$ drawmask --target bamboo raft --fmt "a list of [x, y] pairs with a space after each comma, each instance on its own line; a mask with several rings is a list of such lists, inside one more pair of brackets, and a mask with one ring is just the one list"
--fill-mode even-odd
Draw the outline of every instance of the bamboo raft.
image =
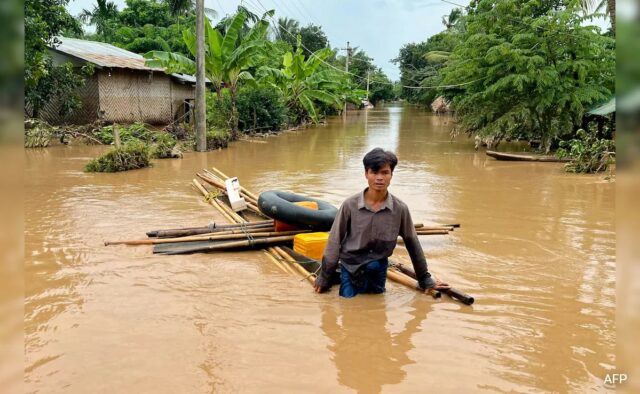
[[[206, 226], [157, 230], [147, 232], [148, 239], [113, 241], [105, 242], [105, 245], [153, 245], [153, 253], [170, 255], [243, 249], [261, 249], [267, 259], [282, 272], [299, 276], [313, 285], [320, 266], [319, 262], [296, 252], [289, 247], [295, 235], [307, 232], [310, 230], [275, 231], [274, 220], [267, 217], [258, 209], [258, 197], [243, 187], [240, 188], [240, 194], [247, 203], [247, 209], [240, 213], [233, 211], [226, 196], [225, 182], [229, 177], [217, 169], [212, 167], [212, 171], [204, 170], [196, 175], [198, 179], [192, 179], [192, 186], [229, 222], [224, 224], [212, 223]], [[410, 270], [398, 268], [399, 264], [391, 264], [387, 276], [390, 280], [419, 291], [415, 277]], [[460, 227], [459, 223], [435, 226], [425, 226], [418, 222], [415, 226], [417, 235], [446, 235]], [[456, 292], [445, 291], [445, 293], [469, 305], [473, 302], [473, 298], [455, 297]], [[431, 289], [428, 293], [436, 298], [442, 297], [439, 291]]]

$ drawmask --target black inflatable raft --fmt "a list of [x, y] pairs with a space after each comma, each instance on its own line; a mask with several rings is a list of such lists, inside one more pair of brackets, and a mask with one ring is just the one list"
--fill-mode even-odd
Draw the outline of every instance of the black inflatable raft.
[[[316, 231], [329, 231], [337, 213], [337, 209], [332, 205], [324, 201], [305, 196], [287, 192], [274, 190], [261, 193], [258, 199], [258, 206], [261, 212], [272, 218], [303, 229], [310, 229]], [[294, 202], [311, 201], [318, 203], [318, 210], [315, 210], [294, 204]]]

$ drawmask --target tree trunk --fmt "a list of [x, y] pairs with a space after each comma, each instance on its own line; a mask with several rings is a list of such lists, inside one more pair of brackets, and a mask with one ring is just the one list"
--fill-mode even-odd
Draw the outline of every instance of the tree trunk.
[[616, 35], [616, 5], [615, 0], [607, 0], [607, 11], [609, 15], [611, 23], [611, 28], [614, 38]]
[[232, 129], [232, 135], [234, 140], [238, 139], [239, 135], [238, 130], [238, 121], [236, 103], [236, 87], [230, 87], [229, 92], [230, 90], [231, 104]]

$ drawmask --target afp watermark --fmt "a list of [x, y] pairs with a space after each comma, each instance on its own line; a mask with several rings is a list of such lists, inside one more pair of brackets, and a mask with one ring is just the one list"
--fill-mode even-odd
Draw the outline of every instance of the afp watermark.
[[605, 386], [614, 387], [620, 385], [624, 383], [628, 380], [628, 375], [625, 373], [610, 373], [605, 376], [604, 382]]

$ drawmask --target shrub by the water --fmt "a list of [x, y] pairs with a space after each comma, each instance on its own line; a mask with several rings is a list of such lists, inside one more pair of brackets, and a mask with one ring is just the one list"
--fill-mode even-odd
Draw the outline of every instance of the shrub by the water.
[[210, 129], [207, 133], [207, 149], [209, 150], [223, 148], [227, 148], [228, 144], [231, 139], [231, 134], [229, 131], [218, 129]]
[[150, 165], [149, 156], [149, 147], [140, 141], [134, 141], [123, 145], [119, 148], [113, 148], [105, 154], [93, 160], [86, 165], [85, 171], [90, 172], [117, 172], [148, 167]]
[[174, 148], [177, 142], [175, 138], [171, 135], [165, 132], [160, 132], [162, 133], [158, 133], [154, 136], [155, 144], [152, 149], [152, 157], [160, 159], [167, 158], [171, 158], [175, 156]]
[[242, 131], [279, 131], [287, 121], [287, 112], [286, 107], [281, 97], [275, 89], [264, 87], [248, 87], [240, 90], [237, 99], [237, 107], [239, 119], [239, 129]]
[[213, 128], [229, 130], [231, 129], [231, 101], [228, 92], [224, 90], [221, 96], [223, 97], [218, 97], [217, 94], [213, 93], [208, 94], [206, 100], [207, 111], [206, 116], [207, 126]]
[[595, 130], [586, 131], [583, 129], [579, 129], [576, 134], [578, 138], [567, 141], [560, 142], [560, 147], [557, 152], [558, 157], [569, 157], [573, 160], [565, 165], [565, 171], [579, 173], [594, 173], [606, 170], [613, 161], [612, 157], [614, 154], [615, 146], [612, 140], [598, 138]]
[[25, 148], [36, 148], [47, 147], [54, 136], [55, 136], [57, 129], [45, 122], [37, 119], [29, 119], [24, 122], [25, 134], [24, 144]]
[[106, 144], [112, 144], [114, 141], [113, 132], [114, 126], [119, 128], [118, 129], [120, 137], [122, 143], [126, 143], [135, 140], [143, 141], [149, 143], [153, 141], [154, 135], [155, 133], [147, 129], [143, 123], [137, 122], [128, 126], [118, 125], [111, 125], [102, 127], [94, 133], [94, 137]]

